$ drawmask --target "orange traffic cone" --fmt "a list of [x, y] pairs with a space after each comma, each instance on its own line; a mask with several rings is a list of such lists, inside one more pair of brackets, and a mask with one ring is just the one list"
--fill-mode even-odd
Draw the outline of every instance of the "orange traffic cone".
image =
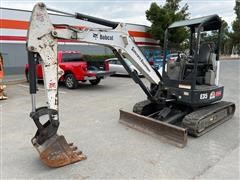
[[3, 85], [4, 72], [3, 69], [3, 59], [1, 53], [0, 54], [0, 100], [6, 100], [7, 98], [7, 97], [4, 92], [4, 90], [6, 87], [6, 85]]

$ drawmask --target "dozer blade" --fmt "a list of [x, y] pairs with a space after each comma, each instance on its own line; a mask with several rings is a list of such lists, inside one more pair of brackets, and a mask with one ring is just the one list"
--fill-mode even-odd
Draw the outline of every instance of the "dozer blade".
[[185, 147], [187, 143], [187, 130], [183, 128], [159, 121], [152, 118], [140, 115], [132, 112], [128, 112], [120, 109], [120, 117], [119, 122], [130, 127], [145, 133], [161, 139], [162, 140], [174, 145], [178, 147]]
[[33, 145], [37, 150], [39, 152], [41, 161], [45, 164], [50, 167], [60, 167], [74, 163], [83, 160], [87, 158], [86, 156], [82, 154], [82, 152], [77, 150], [77, 147], [73, 146], [73, 143], [67, 143], [66, 139], [62, 136], [55, 135], [46, 141], [41, 145], [40, 145], [36, 143], [34, 138], [32, 139], [32, 143]]

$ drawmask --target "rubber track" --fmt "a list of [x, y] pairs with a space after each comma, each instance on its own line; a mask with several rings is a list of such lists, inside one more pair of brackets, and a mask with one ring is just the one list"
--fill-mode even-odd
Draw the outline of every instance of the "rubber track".
[[[182, 122], [183, 127], [186, 128], [187, 128], [188, 134], [192, 135], [197, 137], [202, 135], [219, 125], [228, 120], [232, 117], [235, 111], [235, 104], [231, 102], [221, 101], [221, 102], [201, 108], [185, 116], [185, 117]], [[220, 115], [224, 109], [227, 111], [227, 115], [225, 112], [224, 117], [224, 118], [217, 119], [214, 123], [207, 127], [202, 131], [199, 132], [199, 124], [202, 123], [204, 124], [206, 122], [202, 122], [203, 120], [206, 121], [206, 117], [207, 119], [209, 116], [208, 124], [211, 120], [210, 119], [215, 115]]]
[[146, 100], [139, 102], [135, 104], [133, 108], [133, 112], [141, 115], [142, 113], [143, 108], [148, 105], [152, 104], [151, 101], [147, 100]]

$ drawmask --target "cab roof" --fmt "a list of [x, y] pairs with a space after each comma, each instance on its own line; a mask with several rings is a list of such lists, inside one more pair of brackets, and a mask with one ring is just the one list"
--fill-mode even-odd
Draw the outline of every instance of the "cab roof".
[[203, 30], [206, 31], [217, 30], [221, 28], [221, 19], [218, 15], [214, 14], [214, 15], [205, 16], [203, 17], [197, 18], [186, 20], [178, 21], [171, 24], [168, 28], [168, 29], [180, 27], [186, 27], [186, 26], [190, 28], [194, 28], [199, 26], [200, 24], [202, 28], [203, 26]]

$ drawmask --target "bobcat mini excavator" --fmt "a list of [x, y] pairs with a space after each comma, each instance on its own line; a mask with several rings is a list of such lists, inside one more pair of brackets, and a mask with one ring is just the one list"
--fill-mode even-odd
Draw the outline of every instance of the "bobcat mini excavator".
[[[190, 55], [184, 58], [179, 57], [177, 61], [172, 63], [166, 61], [166, 52], [164, 58], [162, 76], [155, 70], [150, 65], [143, 54], [134, 42], [133, 38], [129, 36], [125, 23], [118, 23], [78, 13], [72, 14], [48, 8], [42, 3], [37, 3], [32, 12], [27, 37], [27, 44], [29, 67], [30, 92], [32, 101], [32, 111], [30, 115], [37, 127], [37, 131], [35, 135], [32, 139], [32, 144], [36, 148], [40, 155], [40, 159], [49, 167], [59, 167], [80, 161], [87, 158], [71, 143], [67, 143], [65, 138], [57, 133], [59, 125], [58, 100], [58, 79], [64, 75], [57, 62], [57, 39], [63, 39], [72, 40], [106, 46], [110, 48], [134, 80], [142, 89], [147, 96], [147, 100], [137, 103], [134, 107], [132, 112], [127, 112], [120, 109], [120, 122], [139, 130], [161, 137], [179, 146], [184, 147], [187, 142], [187, 134], [199, 136], [227, 120], [233, 116], [235, 109], [234, 103], [222, 101], [223, 93], [223, 86], [218, 85], [219, 67], [219, 44], [214, 48], [212, 44], [201, 44], [200, 33], [203, 31], [218, 30], [220, 39], [221, 19], [216, 15], [191, 20], [176, 22], [169, 26], [165, 33], [165, 52], [167, 48], [168, 31], [173, 28], [184, 27], [189, 27], [191, 30], [190, 47]], [[48, 11], [57, 12], [75, 18], [99, 24], [107, 28], [81, 28], [64, 24], [51, 24]], [[36, 92], [36, 66], [37, 60], [42, 65], [44, 77], [44, 82], [47, 98], [47, 106], [36, 108], [35, 96]], [[150, 82], [151, 86], [149, 87], [145, 85], [135, 72], [130, 69], [123, 58], [128, 58], [131, 62], [145, 77]], [[43, 123], [42, 120], [43, 116], [48, 117], [47, 121]], [[196, 35], [195, 43], [193, 40]]]

